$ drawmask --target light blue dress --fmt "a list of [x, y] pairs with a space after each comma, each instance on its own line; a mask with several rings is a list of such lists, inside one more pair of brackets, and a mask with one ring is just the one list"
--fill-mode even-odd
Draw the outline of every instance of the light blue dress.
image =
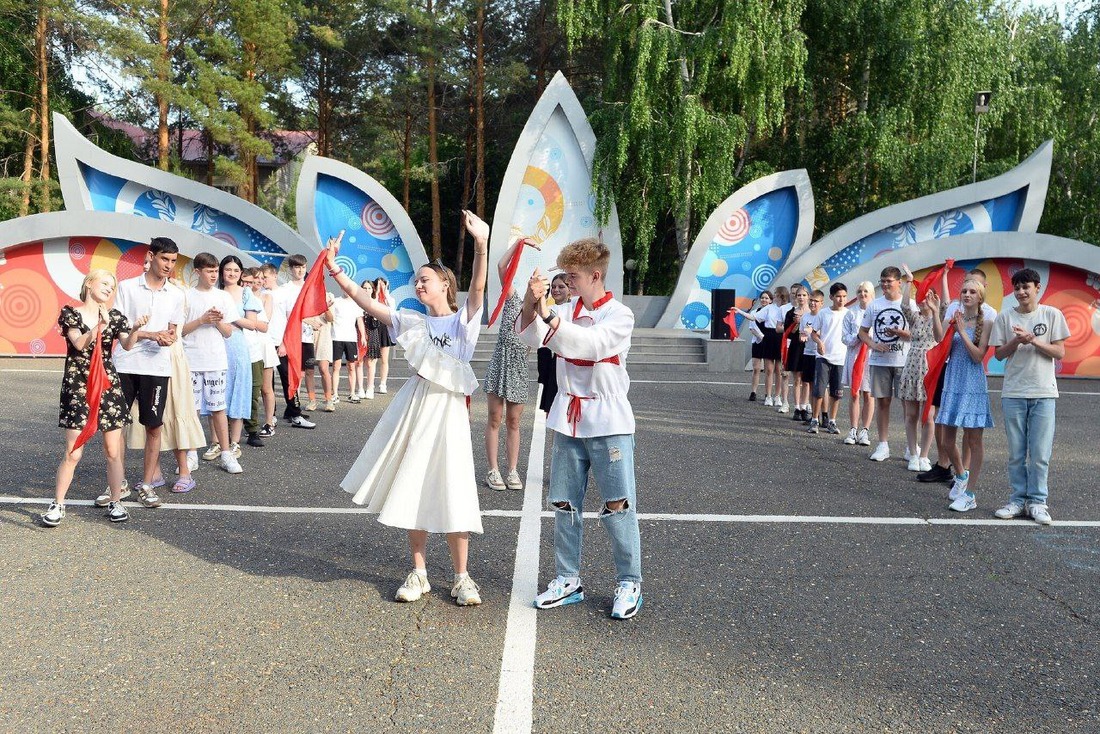
[[[230, 419], [247, 419], [251, 416], [252, 398], [252, 370], [249, 344], [242, 329], [234, 327], [234, 332], [226, 342], [228, 362], [226, 391], [227, 415]], [[249, 288], [244, 288], [242, 300], [238, 307], [238, 317], [243, 318], [246, 311], [263, 312], [263, 304]]]
[[[964, 428], [992, 428], [994, 424], [991, 415], [987, 381], [983, 362], [976, 363], [972, 360], [960, 335], [956, 333], [953, 337], [951, 350], [945, 370], [944, 387], [935, 423]], [[967, 329], [967, 334], [973, 339], [974, 329]], [[992, 324], [987, 323], [984, 328], [991, 328]]]

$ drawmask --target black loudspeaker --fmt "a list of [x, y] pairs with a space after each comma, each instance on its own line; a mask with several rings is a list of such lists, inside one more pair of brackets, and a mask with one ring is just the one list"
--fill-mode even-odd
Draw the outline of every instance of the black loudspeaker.
[[736, 293], [735, 289], [713, 289], [711, 293], [711, 333], [710, 338], [716, 340], [729, 340], [730, 336], [729, 327], [725, 320], [730, 308], [735, 306]]

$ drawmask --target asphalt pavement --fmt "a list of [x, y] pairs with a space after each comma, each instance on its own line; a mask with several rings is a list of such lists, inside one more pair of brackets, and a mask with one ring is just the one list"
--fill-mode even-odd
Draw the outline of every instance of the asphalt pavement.
[[[1056, 525], [994, 521], [991, 512], [1007, 500], [1006, 453], [996, 391], [977, 510], [962, 516], [947, 511], [946, 486], [917, 484], [903, 462], [900, 405], [893, 411], [892, 460], [869, 462], [869, 448], [844, 446], [839, 436], [809, 435], [791, 420], [746, 399], [746, 375], [656, 374], [635, 381], [631, 393], [638, 421], [636, 466], [642, 531], [645, 607], [635, 619], [618, 623], [607, 618], [615, 579], [606, 536], [596, 520], [585, 520], [585, 602], [537, 614], [532, 695], [526, 705], [535, 732], [637, 731], [806, 732], [1100, 732], [1100, 481], [1100, 382], [1062, 380], [1050, 505]], [[35, 521], [50, 497], [62, 446], [56, 423], [60, 373], [57, 360], [2, 359], [0, 388], [10, 401], [0, 420], [0, 556], [0, 732], [263, 732], [510, 731], [497, 706], [522, 508], [523, 492], [480, 490], [486, 533], [472, 540], [470, 569], [486, 602], [478, 608], [457, 608], [448, 597], [450, 574], [445, 542], [433, 536], [428, 548], [432, 594], [412, 605], [391, 601], [409, 566], [404, 534], [359, 511], [338, 485], [391, 396], [315, 414], [314, 432], [282, 426], [264, 449], [244, 448], [242, 475], [230, 476], [205, 463], [190, 495], [165, 495], [165, 508], [131, 508], [131, 521], [112, 526], [99, 509], [72, 503], [61, 527], [47, 530]], [[87, 450], [68, 498], [87, 502], [102, 491], [105, 471], [97, 440]], [[472, 401], [471, 426], [479, 479], [487, 469], [481, 442], [487, 407], [482, 395]], [[540, 584], [553, 576], [552, 518], [542, 517], [538, 556]], [[533, 405], [524, 414], [521, 474], [526, 470], [535, 428]], [[140, 454], [128, 453], [128, 476], [135, 481]], [[599, 510], [595, 491], [584, 509]]]

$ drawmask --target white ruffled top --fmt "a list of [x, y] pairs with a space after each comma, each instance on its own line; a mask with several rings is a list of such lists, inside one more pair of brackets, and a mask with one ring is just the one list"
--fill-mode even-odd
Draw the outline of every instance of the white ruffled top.
[[474, 351], [481, 327], [481, 308], [469, 318], [464, 304], [456, 313], [445, 316], [433, 317], [415, 311], [391, 309], [390, 335], [404, 349], [406, 360], [418, 375], [452, 392], [470, 395], [477, 390], [478, 380], [469, 363]]

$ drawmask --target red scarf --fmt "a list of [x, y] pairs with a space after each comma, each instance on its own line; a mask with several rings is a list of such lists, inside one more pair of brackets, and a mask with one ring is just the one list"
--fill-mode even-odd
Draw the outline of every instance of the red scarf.
[[955, 333], [955, 325], [952, 321], [948, 327], [942, 340], [926, 352], [926, 356], [928, 368], [924, 381], [926, 397], [921, 417], [921, 422], [927, 422], [932, 406], [932, 402], [939, 379], [951, 350], [952, 340]]
[[740, 337], [736, 325], [736, 319], [735, 308], [730, 308], [726, 316], [722, 321], [728, 325], [730, 334], [730, 341], [733, 341]]
[[526, 240], [524, 239], [518, 242], [512, 255], [508, 263], [502, 282], [502, 289], [497, 302], [488, 321], [488, 326], [492, 326], [498, 317], [512, 290], [513, 282], [519, 266], [524, 247], [526, 246]]
[[92, 352], [86, 388], [86, 400], [89, 408], [87, 421], [78, 436], [70, 453], [74, 452], [88, 442], [98, 429], [98, 419], [103, 393], [111, 387], [110, 380], [105, 368], [103, 356], [102, 341], [102, 324], [98, 324], [95, 331], [93, 352]]
[[869, 353], [869, 349], [867, 344], [861, 342], [859, 350], [853, 364], [853, 369], [851, 379], [851, 386], [853, 397], [858, 397]]
[[789, 338], [791, 333], [798, 324], [798, 322], [794, 322], [788, 327], [784, 331], [781, 338], [781, 364], [785, 366], [786, 365], [789, 346]]
[[327, 252], [321, 252], [305, 279], [303, 286], [288, 316], [286, 328], [282, 339], [288, 362], [288, 378], [287, 393], [292, 396], [296, 395], [301, 382], [302, 374], [301, 358], [302, 354], [301, 335], [303, 319], [317, 316], [323, 314], [328, 309], [323, 277]]
[[945, 272], [949, 272], [954, 266], [954, 259], [946, 259], [945, 264], [938, 268], [932, 270], [916, 284], [915, 297], [915, 302], [919, 304], [924, 301], [930, 288], [939, 277]]

